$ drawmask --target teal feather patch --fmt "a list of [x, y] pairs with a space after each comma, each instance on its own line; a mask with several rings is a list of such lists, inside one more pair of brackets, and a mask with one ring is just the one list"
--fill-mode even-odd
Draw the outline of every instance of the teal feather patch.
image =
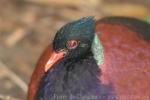
[[97, 35], [95, 33], [95, 36], [92, 44], [92, 48], [91, 48], [94, 55], [95, 60], [96, 60], [98, 65], [102, 64], [104, 61], [104, 59], [103, 48]]

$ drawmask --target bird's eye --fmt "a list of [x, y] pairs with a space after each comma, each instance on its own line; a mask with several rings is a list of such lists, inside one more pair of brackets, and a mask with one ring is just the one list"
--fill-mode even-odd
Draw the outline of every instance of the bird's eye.
[[67, 44], [66, 45], [68, 49], [74, 49], [78, 46], [79, 42], [75, 40], [71, 40], [67, 41]]

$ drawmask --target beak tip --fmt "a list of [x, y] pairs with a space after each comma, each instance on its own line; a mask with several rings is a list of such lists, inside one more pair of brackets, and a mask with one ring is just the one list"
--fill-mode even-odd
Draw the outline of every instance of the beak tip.
[[45, 67], [44, 71], [47, 72], [49, 70]]
[[64, 53], [66, 52], [63, 52], [59, 53], [53, 52], [47, 62], [45, 66], [45, 69], [44, 69], [46, 73], [53, 65], [54, 64], [59, 60], [64, 57]]

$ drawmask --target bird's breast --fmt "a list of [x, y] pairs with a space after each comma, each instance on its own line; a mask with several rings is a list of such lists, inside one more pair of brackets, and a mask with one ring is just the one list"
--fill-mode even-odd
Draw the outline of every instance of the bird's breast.
[[36, 98], [44, 98], [44, 100], [61, 100], [59, 99], [68, 100], [82, 100], [82, 98], [88, 98], [86, 99], [93, 97], [98, 98], [95, 100], [101, 100], [100, 98], [104, 98], [102, 100], [107, 100], [109, 95], [114, 95], [112, 92], [113, 90], [110, 84], [105, 85], [104, 83], [103, 85], [99, 79], [99, 78], [101, 74], [101, 70], [100, 70], [98, 65], [97, 65], [95, 60], [94, 57], [90, 56], [83, 59], [77, 61], [69, 62], [62, 60], [58, 62], [54, 65], [52, 70], [51, 70], [46, 74], [45, 75], [41, 81], [37, 94]]

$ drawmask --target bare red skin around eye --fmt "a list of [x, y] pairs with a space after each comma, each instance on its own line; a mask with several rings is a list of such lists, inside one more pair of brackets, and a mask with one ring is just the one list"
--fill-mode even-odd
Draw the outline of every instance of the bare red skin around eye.
[[69, 49], [73, 49], [77, 47], [78, 45], [78, 41], [74, 40], [69, 40], [67, 43], [67, 48]]

